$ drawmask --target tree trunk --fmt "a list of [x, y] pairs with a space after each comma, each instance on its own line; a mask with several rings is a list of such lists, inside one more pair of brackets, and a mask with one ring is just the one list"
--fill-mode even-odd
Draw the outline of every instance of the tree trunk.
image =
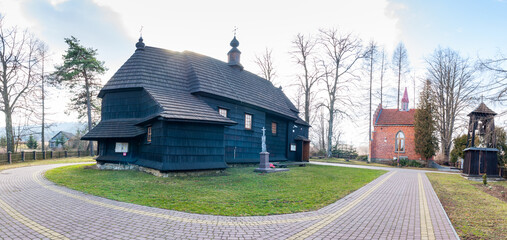
[[373, 68], [373, 49], [371, 50], [370, 61], [370, 76], [369, 103], [369, 121], [368, 123], [369, 127], [368, 146], [368, 162], [371, 162], [371, 145], [372, 139], [371, 135], [372, 131], [371, 129], [372, 125], [372, 88]]
[[[88, 127], [88, 132], [91, 131], [92, 127], [92, 123], [91, 106], [91, 102], [89, 88], [89, 81], [85, 71], [84, 73], [85, 83], [86, 94], [87, 104], [87, 109]], [[90, 140], [89, 143], [89, 148], [90, 156], [94, 156], [94, 152], [93, 141]]]
[[41, 138], [41, 145], [42, 143], [41, 149], [44, 156], [45, 148], [45, 101], [44, 82], [44, 57], [43, 55], [42, 64], [42, 71], [41, 80], [42, 102], [42, 119]]
[[[397, 100], [397, 108], [399, 111], [400, 107], [400, 90], [401, 74], [401, 61], [402, 60], [400, 60], [398, 72], [398, 83]], [[401, 59], [401, 57], [399, 58]]]
[[13, 132], [12, 119], [12, 115], [9, 105], [8, 107], [6, 103], [5, 109], [6, 107], [4, 114], [5, 114], [6, 128], [7, 149], [7, 152], [14, 152], [14, 141]]
[[334, 100], [330, 103], [329, 110], [329, 117], [328, 136], [328, 147], [327, 151], [328, 153], [328, 157], [331, 157], [332, 155], [332, 141], [333, 131], [334, 113]]
[[310, 123], [310, 94], [309, 90], [305, 89], [305, 121], [308, 123]]

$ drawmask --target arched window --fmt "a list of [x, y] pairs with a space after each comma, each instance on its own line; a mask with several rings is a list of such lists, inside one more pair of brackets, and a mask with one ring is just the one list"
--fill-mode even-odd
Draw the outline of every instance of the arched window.
[[396, 152], [404, 152], [405, 150], [405, 136], [403, 132], [401, 131], [400, 131], [396, 134], [395, 151]]

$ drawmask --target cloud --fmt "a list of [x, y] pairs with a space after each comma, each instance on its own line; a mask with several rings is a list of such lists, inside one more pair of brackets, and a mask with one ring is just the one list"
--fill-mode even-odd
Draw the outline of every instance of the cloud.
[[64, 38], [74, 36], [79, 39], [84, 46], [91, 47], [97, 49], [100, 57], [106, 61], [106, 65], [116, 65], [115, 61], [121, 56], [125, 58], [124, 54], [129, 52], [129, 46], [133, 53], [133, 42], [124, 31], [123, 25], [119, 19], [118, 14], [109, 8], [104, 6], [98, 6], [90, 0], [60, 1], [28, 1], [24, 3], [23, 9], [26, 15], [31, 21], [36, 23], [36, 27], [37, 35], [45, 41], [50, 47], [54, 51], [62, 53], [67, 47], [64, 42]]

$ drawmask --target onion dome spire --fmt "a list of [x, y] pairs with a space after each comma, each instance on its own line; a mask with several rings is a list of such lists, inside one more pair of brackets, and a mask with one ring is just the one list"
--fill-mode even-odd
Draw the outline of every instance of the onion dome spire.
[[228, 64], [229, 66], [238, 68], [243, 71], [243, 67], [240, 62], [241, 51], [237, 48], [239, 46], [239, 42], [236, 38], [236, 30], [238, 29], [234, 29], [234, 36], [230, 43], [230, 46], [233, 48], [227, 53], [228, 57]]
[[136, 51], [144, 51], [145, 45], [143, 42], [143, 40], [142, 35], [139, 39], [139, 40], [136, 44]]

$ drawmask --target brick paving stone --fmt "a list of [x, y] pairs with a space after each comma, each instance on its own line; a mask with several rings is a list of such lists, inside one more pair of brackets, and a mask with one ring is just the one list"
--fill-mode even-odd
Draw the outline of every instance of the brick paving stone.
[[[423, 186], [430, 217], [436, 239], [458, 239], [438, 199], [423, 171], [386, 168], [389, 172], [354, 192], [332, 204], [316, 211], [272, 216], [232, 217], [193, 214], [149, 207], [115, 201], [86, 194], [58, 186], [42, 177], [43, 171], [67, 164], [55, 164], [11, 169], [0, 172], [0, 199], [22, 216], [38, 224], [49, 231], [62, 235], [70, 239], [283, 239], [290, 238], [300, 233], [311, 233], [306, 239], [421, 239], [421, 224], [419, 204], [420, 198], [419, 193], [418, 174], [422, 174]], [[0, 207], [0, 239], [43, 239], [48, 237], [41, 234], [41, 230], [24, 224]], [[362, 168], [379, 169], [375, 167], [358, 166]]]

